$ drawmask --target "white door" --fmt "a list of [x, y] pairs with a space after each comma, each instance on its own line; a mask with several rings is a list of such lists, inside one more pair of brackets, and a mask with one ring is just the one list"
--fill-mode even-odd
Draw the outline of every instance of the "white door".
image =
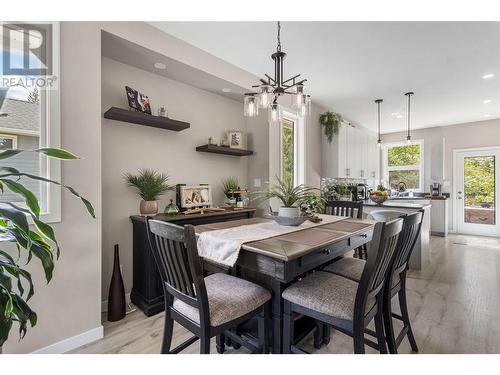
[[463, 234], [491, 236], [500, 236], [500, 176], [500, 148], [493, 148], [489, 149], [467, 150], [455, 151], [455, 185], [454, 189], [455, 207], [455, 218], [457, 222], [457, 232]]

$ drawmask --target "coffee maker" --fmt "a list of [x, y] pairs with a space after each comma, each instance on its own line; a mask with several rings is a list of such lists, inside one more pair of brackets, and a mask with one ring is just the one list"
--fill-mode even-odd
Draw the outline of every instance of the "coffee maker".
[[430, 185], [431, 192], [431, 196], [441, 196], [441, 184], [435, 182]]
[[361, 184], [361, 183], [357, 185], [357, 193], [356, 200], [361, 201], [359, 200], [364, 200], [362, 201], [369, 199], [369, 186], [365, 184]]

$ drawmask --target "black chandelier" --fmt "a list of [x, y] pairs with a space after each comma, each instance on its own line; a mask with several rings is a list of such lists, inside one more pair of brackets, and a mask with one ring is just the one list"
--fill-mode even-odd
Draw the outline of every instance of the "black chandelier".
[[378, 132], [378, 138], [377, 143], [378, 147], [381, 147], [382, 143], [381, 136], [381, 115], [380, 106], [383, 101], [383, 99], [379, 99], [375, 100], [375, 102], [377, 105], [377, 114]]
[[407, 144], [411, 144], [411, 132], [410, 134], [411, 128], [410, 130], [411, 124], [411, 96], [414, 95], [414, 92], [408, 92], [403, 95], [407, 96], [408, 100], [407, 120], [407, 135], [406, 140]]
[[259, 108], [271, 108], [270, 118], [273, 123], [279, 122], [280, 118], [280, 111], [278, 103], [278, 97], [287, 94], [292, 96], [292, 107], [296, 109], [299, 115], [304, 116], [310, 113], [310, 108], [311, 102], [310, 95], [304, 94], [304, 83], [307, 79], [299, 79], [300, 74], [287, 79], [284, 78], [284, 60], [287, 54], [281, 50], [280, 29], [281, 29], [280, 22], [277, 22], [277, 51], [271, 55], [275, 66], [274, 73], [274, 77], [265, 74], [266, 79], [260, 79], [261, 83], [251, 87], [259, 89], [259, 92], [251, 92], [245, 94], [244, 107], [244, 115], [248, 117], [253, 117], [258, 115]]

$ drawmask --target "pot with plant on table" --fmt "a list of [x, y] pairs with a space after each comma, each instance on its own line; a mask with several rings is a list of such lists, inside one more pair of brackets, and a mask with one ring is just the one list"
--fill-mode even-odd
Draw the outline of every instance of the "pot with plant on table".
[[150, 215], [155, 215], [158, 211], [157, 199], [168, 191], [174, 190], [174, 186], [168, 184], [169, 176], [166, 174], [155, 171], [151, 169], [142, 169], [136, 174], [126, 173], [124, 177], [129, 187], [135, 188], [137, 192], [142, 199], [140, 203], [140, 214], [145, 216]]
[[266, 190], [257, 192], [255, 194], [255, 200], [262, 201], [268, 199], [278, 199], [281, 203], [277, 215], [273, 214], [275, 220], [282, 225], [300, 225], [303, 221], [307, 220], [307, 217], [301, 214], [301, 207], [307, 200], [315, 189], [302, 185], [294, 186], [293, 181], [289, 178], [280, 179], [279, 177], [276, 177], [277, 184], [270, 184]]

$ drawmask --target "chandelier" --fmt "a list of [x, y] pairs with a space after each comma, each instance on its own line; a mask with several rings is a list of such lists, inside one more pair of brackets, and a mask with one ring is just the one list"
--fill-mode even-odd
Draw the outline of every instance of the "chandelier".
[[258, 115], [259, 108], [270, 109], [270, 121], [277, 124], [280, 120], [280, 109], [278, 103], [278, 98], [283, 95], [291, 95], [291, 101], [292, 107], [296, 110], [298, 115], [303, 116], [310, 114], [311, 101], [310, 96], [304, 93], [304, 83], [307, 79], [299, 79], [300, 74], [287, 79], [284, 78], [284, 60], [287, 54], [281, 50], [280, 29], [281, 29], [280, 22], [277, 22], [277, 51], [270, 56], [274, 62], [274, 78], [265, 73], [265, 79], [260, 79], [260, 84], [252, 86], [257, 92], [245, 93], [244, 104], [244, 115], [247, 117], [254, 117]]

